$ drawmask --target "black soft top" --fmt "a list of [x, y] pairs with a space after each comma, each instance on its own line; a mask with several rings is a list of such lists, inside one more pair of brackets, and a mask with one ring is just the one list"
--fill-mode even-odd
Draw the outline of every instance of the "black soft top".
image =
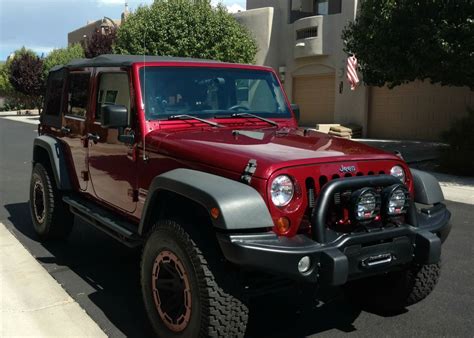
[[82, 58], [84, 59], [75, 59], [71, 61], [66, 65], [56, 66], [51, 69], [51, 71], [56, 71], [62, 68], [94, 67], [124, 67], [131, 66], [133, 63], [144, 62], [196, 62], [215, 63], [220, 61], [192, 58], [173, 57], [165, 56], [155, 56], [133, 55], [104, 54], [90, 59]]

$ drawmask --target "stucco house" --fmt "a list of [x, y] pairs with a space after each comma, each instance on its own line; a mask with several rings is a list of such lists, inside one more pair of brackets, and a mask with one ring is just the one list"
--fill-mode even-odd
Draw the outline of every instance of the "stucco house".
[[236, 18], [254, 34], [259, 46], [256, 63], [271, 66], [279, 72], [291, 101], [298, 104], [301, 109], [301, 124], [305, 126], [313, 126], [318, 123], [355, 123], [362, 126], [364, 136], [380, 138], [423, 140], [438, 140], [441, 132], [447, 128], [456, 119], [466, 114], [466, 106], [474, 107], [474, 92], [466, 87], [444, 87], [419, 81], [397, 87], [392, 90], [385, 87], [371, 87], [360, 85], [355, 91], [351, 91], [345, 73], [347, 56], [343, 51], [342, 31], [348, 22], [356, 18], [360, 0], [247, 0], [247, 11], [234, 14]]

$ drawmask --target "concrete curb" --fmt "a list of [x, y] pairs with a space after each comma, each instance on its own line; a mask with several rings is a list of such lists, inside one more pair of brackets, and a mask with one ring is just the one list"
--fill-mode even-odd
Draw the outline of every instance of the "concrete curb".
[[60, 337], [72, 336], [91, 337], [107, 337], [101, 329], [36, 260], [7, 229], [4, 224], [0, 223], [0, 337], [22, 336], [49, 337], [53, 336]]

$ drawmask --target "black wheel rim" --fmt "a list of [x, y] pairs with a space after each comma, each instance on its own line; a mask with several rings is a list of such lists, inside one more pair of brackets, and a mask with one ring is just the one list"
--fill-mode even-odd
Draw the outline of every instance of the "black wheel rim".
[[161, 319], [167, 328], [174, 332], [182, 332], [187, 326], [191, 316], [191, 290], [188, 275], [183, 264], [176, 254], [168, 250], [162, 250], [156, 258], [153, 266], [152, 275], [152, 290], [156, 308]]
[[35, 217], [38, 223], [43, 223], [45, 216], [45, 194], [43, 185], [41, 181], [40, 180], [36, 180], [34, 184], [33, 193], [33, 204]]

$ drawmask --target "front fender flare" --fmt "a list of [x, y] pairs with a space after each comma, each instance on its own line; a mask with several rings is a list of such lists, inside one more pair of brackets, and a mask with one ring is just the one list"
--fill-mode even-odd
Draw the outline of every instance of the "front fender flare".
[[413, 177], [415, 194], [415, 202], [428, 205], [440, 203], [444, 201], [444, 196], [441, 188], [437, 179], [432, 175], [426, 172], [414, 169], [410, 169]]
[[139, 227], [139, 233], [142, 234], [147, 225], [151, 220], [151, 210], [158, 202], [158, 191], [170, 191], [185, 197], [203, 206], [208, 212], [212, 208], [217, 207], [221, 213], [217, 219], [210, 218], [215, 227], [224, 230], [237, 230], [269, 228], [273, 227], [273, 222], [267, 207], [261, 195], [252, 187], [236, 181], [219, 176], [189, 169], [176, 169], [155, 177], [152, 182], [149, 188]]

